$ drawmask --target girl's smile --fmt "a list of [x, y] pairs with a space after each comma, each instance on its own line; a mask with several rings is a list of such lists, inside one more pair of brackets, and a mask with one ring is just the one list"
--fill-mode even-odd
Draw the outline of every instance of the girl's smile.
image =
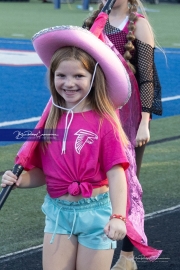
[[[84, 68], [80, 62], [80, 61], [72, 59], [73, 60], [66, 60], [60, 63], [58, 67], [55, 72], [54, 81], [55, 86], [56, 90], [64, 99], [65, 100], [66, 108], [70, 108], [74, 107], [77, 103], [83, 99], [85, 95], [89, 92], [92, 75]], [[77, 106], [76, 110], [85, 106], [86, 104], [87, 98], [86, 98]]]

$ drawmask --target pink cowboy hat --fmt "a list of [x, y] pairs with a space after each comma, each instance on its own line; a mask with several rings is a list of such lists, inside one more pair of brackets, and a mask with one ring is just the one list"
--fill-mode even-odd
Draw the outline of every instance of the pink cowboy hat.
[[89, 54], [98, 62], [102, 69], [104, 73], [106, 78], [109, 95], [116, 108], [123, 106], [128, 100], [131, 94], [131, 88], [128, 75], [122, 63], [114, 52], [102, 41], [92, 33], [89, 31], [80, 27], [74, 26], [56, 26], [50, 28], [44, 29], [37, 33], [33, 36], [32, 41], [35, 50], [39, 56], [46, 67], [49, 68], [51, 59], [53, 55], [59, 48], [68, 46], [72, 46], [77, 47], [83, 50]]

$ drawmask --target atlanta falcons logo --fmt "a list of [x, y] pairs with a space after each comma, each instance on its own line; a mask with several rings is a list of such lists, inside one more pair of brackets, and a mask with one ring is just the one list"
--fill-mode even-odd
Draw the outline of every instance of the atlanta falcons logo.
[[98, 139], [98, 136], [96, 134], [89, 131], [88, 131], [81, 129], [74, 134], [75, 135], [79, 137], [76, 138], [75, 145], [75, 149], [78, 154], [80, 154], [80, 152], [83, 147], [86, 143], [91, 144], [96, 140]]

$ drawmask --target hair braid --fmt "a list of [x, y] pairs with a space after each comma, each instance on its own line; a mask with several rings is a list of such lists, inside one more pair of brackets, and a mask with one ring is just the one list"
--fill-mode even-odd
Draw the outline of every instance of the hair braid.
[[135, 67], [131, 64], [129, 60], [132, 58], [131, 52], [135, 51], [134, 50], [134, 46], [132, 42], [135, 40], [135, 34], [134, 36], [135, 27], [135, 23], [137, 20], [138, 19], [136, 14], [137, 10], [137, 8], [138, 4], [136, 0], [129, 0], [129, 16], [128, 33], [126, 37], [127, 38], [127, 42], [124, 46], [126, 50], [123, 56], [133, 73], [136, 73]]
[[87, 18], [84, 22], [82, 27], [88, 29], [86, 30], [90, 30], [90, 29], [98, 15], [102, 9], [103, 8], [103, 4], [101, 2], [98, 8], [98, 10], [96, 10], [92, 13], [90, 17]]
[[[139, 6], [138, 1], [139, 0], [129, 0], [129, 16], [128, 33], [126, 37], [127, 38], [127, 42], [124, 46], [126, 51], [125, 52], [123, 56], [127, 63], [130, 68], [135, 75], [136, 72], [135, 67], [131, 64], [129, 60], [132, 58], [131, 52], [135, 51], [134, 50], [134, 46], [132, 42], [135, 40], [135, 34], [134, 36], [135, 26], [135, 22], [136, 22], [138, 18], [136, 14], [138, 6]], [[97, 11], [96, 9], [87, 19], [86, 18], [83, 24], [83, 28], [86, 28], [87, 30], [91, 30], [90, 29], [98, 15], [102, 9], [103, 7], [103, 3], [100, 3]]]

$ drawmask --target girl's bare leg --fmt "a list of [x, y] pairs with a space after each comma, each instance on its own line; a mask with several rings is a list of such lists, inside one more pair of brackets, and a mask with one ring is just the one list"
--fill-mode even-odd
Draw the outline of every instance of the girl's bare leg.
[[114, 249], [104, 250], [96, 250], [90, 249], [79, 244], [78, 249], [76, 266], [76, 270], [86, 270], [84, 269], [93, 270], [108, 270], [110, 269], [114, 253]]
[[54, 243], [50, 244], [50, 239], [51, 241], [52, 234], [45, 233], [44, 237], [43, 252], [43, 270], [76, 270], [76, 265], [77, 249], [78, 245], [76, 237], [72, 235], [70, 239], [68, 239], [68, 235], [62, 235], [56, 234], [54, 239]]

